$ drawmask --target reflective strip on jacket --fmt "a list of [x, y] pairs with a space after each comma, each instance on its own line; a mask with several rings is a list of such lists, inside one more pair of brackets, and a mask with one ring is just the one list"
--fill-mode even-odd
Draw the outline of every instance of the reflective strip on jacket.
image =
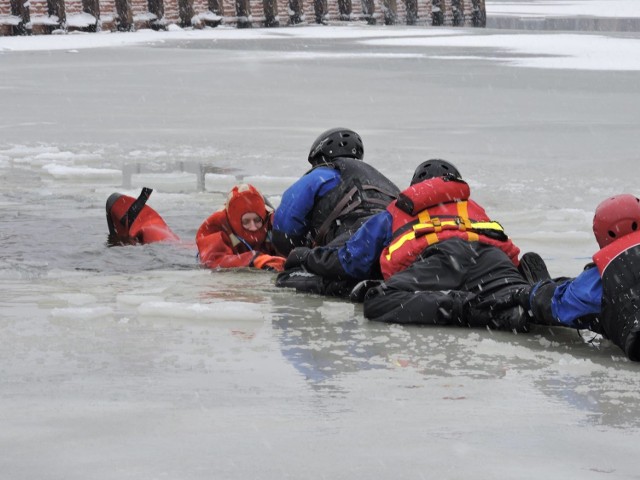
[[380, 261], [383, 277], [386, 278], [409, 267], [429, 245], [451, 238], [460, 238], [467, 241], [478, 242], [495, 246], [503, 250], [515, 265], [519, 264], [518, 255], [520, 251], [507, 236], [499, 223], [491, 220], [482, 207], [469, 198], [470, 191], [468, 186], [464, 181], [445, 179], [441, 177], [423, 181], [403, 191], [398, 200], [393, 202], [387, 209], [393, 217], [392, 229], [393, 233], [391, 243], [383, 250]]

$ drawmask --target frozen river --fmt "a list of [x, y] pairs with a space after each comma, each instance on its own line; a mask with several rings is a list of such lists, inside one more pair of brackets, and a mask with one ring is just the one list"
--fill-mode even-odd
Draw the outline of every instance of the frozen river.
[[[272, 273], [198, 269], [194, 247], [158, 245], [107, 249], [104, 203], [113, 191], [135, 195], [143, 185], [155, 188], [149, 202], [184, 240], [190, 242], [203, 219], [222, 205], [225, 192], [240, 179], [256, 184], [277, 205], [282, 191], [307, 170], [306, 154], [319, 132], [340, 125], [362, 134], [366, 159], [403, 187], [420, 161], [437, 156], [454, 162], [471, 185], [473, 195], [523, 249], [540, 252], [553, 275], [577, 275], [596, 249], [590, 225], [595, 206], [608, 195], [624, 192], [638, 194], [640, 111], [640, 32], [609, 33], [353, 26], [240, 31], [225, 29], [0, 40], [0, 451], [0, 478], [9, 480], [232, 479], [415, 479], [639, 479], [640, 365], [628, 362], [615, 345], [573, 330], [538, 328], [528, 334], [459, 329], [404, 327], [366, 322], [359, 305], [274, 288]], [[133, 174], [130, 187], [122, 187], [126, 165], [158, 168], [178, 162], [210, 164], [230, 171], [206, 176], [204, 192], [198, 191], [196, 174], [178, 171]], [[540, 6], [539, 2], [489, 2], [487, 9], [514, 6]]]

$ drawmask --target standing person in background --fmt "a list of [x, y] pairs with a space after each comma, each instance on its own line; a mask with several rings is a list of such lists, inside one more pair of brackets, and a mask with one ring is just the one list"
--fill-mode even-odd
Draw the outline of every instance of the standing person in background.
[[597, 206], [593, 220], [593, 231], [600, 250], [593, 255], [593, 261], [575, 278], [547, 279], [495, 300], [493, 308], [511, 308], [518, 304], [533, 314], [533, 323], [590, 330], [601, 334], [623, 350], [626, 356], [633, 361], [640, 361], [640, 199], [630, 194], [621, 194], [606, 199]]

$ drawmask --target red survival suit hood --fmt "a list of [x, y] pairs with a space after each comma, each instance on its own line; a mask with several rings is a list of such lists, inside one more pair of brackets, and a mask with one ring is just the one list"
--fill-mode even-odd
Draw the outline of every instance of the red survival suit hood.
[[[229, 194], [225, 206], [227, 220], [234, 234], [244, 240], [253, 248], [259, 248], [266, 240], [268, 229], [267, 211], [264, 198], [253, 185], [244, 184], [233, 187]], [[247, 213], [256, 213], [263, 220], [263, 224], [261, 228], [254, 232], [245, 229], [242, 225], [242, 216]]]

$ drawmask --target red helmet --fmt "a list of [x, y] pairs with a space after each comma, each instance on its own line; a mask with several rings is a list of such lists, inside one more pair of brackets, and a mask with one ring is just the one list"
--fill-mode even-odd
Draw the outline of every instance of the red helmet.
[[[225, 206], [228, 221], [234, 233], [245, 240], [254, 248], [260, 248], [266, 238], [268, 229], [267, 222], [267, 212], [264, 198], [256, 188], [249, 184], [241, 184], [232, 188], [228, 195], [227, 201]], [[242, 225], [242, 216], [248, 212], [255, 213], [263, 220], [263, 224], [261, 228], [254, 232], [245, 229]]]
[[598, 243], [601, 249], [617, 239], [634, 232], [640, 227], [640, 200], [631, 194], [623, 194], [611, 197], [601, 202], [596, 209], [593, 221], [593, 230]]

